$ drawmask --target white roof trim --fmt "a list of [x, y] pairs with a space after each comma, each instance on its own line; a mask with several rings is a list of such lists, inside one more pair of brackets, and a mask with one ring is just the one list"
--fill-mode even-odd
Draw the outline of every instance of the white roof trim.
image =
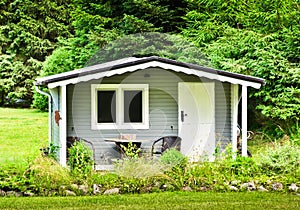
[[47, 84], [50, 89], [60, 86], [62, 86], [70, 84], [76, 84], [80, 82], [84, 82], [95, 79], [99, 79], [105, 77], [109, 77], [114, 75], [121, 74], [128, 72], [132, 72], [140, 69], [144, 69], [152, 67], [160, 67], [160, 68], [172, 70], [176, 72], [181, 72], [190, 75], [194, 75], [200, 77], [204, 77], [210, 79], [217, 80], [223, 82], [228, 82], [232, 84], [237, 84], [241, 85], [248, 86], [258, 89], [261, 87], [261, 83], [252, 82], [226, 76], [220, 75], [213, 73], [207, 72], [186, 67], [179, 66], [171, 64], [169, 64], [157, 61], [149, 61], [149, 62], [121, 68], [93, 74], [91, 74], [61, 81], [51, 83]]

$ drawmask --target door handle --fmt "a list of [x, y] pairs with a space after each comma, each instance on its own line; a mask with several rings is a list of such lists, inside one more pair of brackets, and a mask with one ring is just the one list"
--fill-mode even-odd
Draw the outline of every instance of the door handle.
[[184, 122], [184, 111], [181, 111], [181, 122]]
[[184, 118], [189, 115], [187, 114], [185, 114], [184, 111], [181, 111], [181, 122], [184, 122]]

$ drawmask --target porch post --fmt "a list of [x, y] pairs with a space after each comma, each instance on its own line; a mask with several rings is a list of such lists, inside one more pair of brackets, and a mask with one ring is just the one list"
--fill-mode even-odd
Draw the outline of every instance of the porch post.
[[242, 156], [245, 157], [247, 156], [247, 86], [243, 85], [242, 88], [242, 136]]
[[239, 101], [238, 96], [238, 89], [239, 85], [235, 84], [231, 84], [231, 121], [232, 119], [231, 128], [231, 133], [232, 149], [233, 157], [231, 158], [235, 159], [236, 158], [237, 146], [237, 139], [238, 115], [238, 105]]
[[61, 85], [60, 92], [60, 119], [61, 117], [59, 128], [60, 126], [60, 163], [62, 166], [66, 166], [66, 147], [67, 129], [67, 102], [66, 97], [67, 99], [66, 92], [66, 85], [62, 86]]

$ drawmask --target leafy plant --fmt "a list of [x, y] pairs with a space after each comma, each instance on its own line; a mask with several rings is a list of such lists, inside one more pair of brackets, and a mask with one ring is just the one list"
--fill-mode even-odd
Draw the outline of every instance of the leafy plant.
[[123, 145], [122, 143], [121, 148], [123, 150], [126, 156], [126, 157], [135, 159], [139, 157], [139, 153], [141, 152], [141, 148], [138, 148], [135, 144], [130, 141], [127, 145]]
[[160, 158], [160, 162], [168, 166], [169, 168], [165, 172], [165, 173], [172, 181], [172, 185], [176, 187], [176, 189], [179, 189], [185, 185], [187, 177], [186, 175], [186, 171], [188, 164], [188, 158], [185, 156], [180, 152], [174, 148], [169, 148], [171, 149], [166, 150]]
[[75, 141], [72, 147], [70, 147], [68, 151], [69, 155], [68, 161], [67, 162], [70, 167], [71, 171], [71, 172], [74, 176], [85, 177], [86, 177], [91, 174], [93, 167], [94, 163], [93, 159], [93, 155], [92, 151], [89, 147], [85, 145], [83, 141]]
[[182, 153], [177, 150], [173, 148], [170, 148], [164, 152], [160, 158], [160, 161], [164, 164], [172, 166], [172, 167], [177, 166], [186, 167], [188, 161], [187, 157], [182, 154]]
[[45, 155], [50, 158], [54, 158], [52, 159], [57, 160], [58, 150], [59, 150], [59, 146], [56, 145], [52, 142], [51, 142], [48, 147], [41, 149], [44, 155]]

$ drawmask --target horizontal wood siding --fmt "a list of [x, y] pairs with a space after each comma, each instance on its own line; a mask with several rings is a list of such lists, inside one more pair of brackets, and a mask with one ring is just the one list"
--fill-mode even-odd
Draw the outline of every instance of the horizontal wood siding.
[[[118, 137], [120, 133], [135, 133], [138, 139], [155, 140], [162, 136], [178, 134], [178, 82], [199, 82], [207, 80], [193, 76], [166, 70], [152, 68], [129, 73], [108, 77], [98, 80], [94, 80], [74, 85], [69, 85], [67, 90], [68, 100], [68, 136], [75, 136], [83, 138], [92, 142], [96, 152], [95, 156], [97, 164], [110, 164], [110, 158], [119, 158], [119, 153], [114, 143], [104, 141], [105, 138], [114, 138]], [[149, 84], [149, 122], [150, 120], [149, 130], [91, 130], [91, 84]], [[215, 113], [222, 113], [222, 117], [216, 117], [217, 125], [216, 131], [223, 132], [222, 135], [227, 135], [226, 132], [230, 133], [230, 128], [227, 132], [227, 123], [225, 123], [227, 119], [226, 111], [223, 106], [218, 104], [217, 109], [221, 109]], [[151, 142], [142, 144], [142, 148], [146, 151], [150, 152]], [[226, 102], [220, 100], [226, 107]], [[226, 126], [222, 126], [223, 121]]]
[[[110, 164], [109, 158], [119, 158], [119, 153], [114, 143], [106, 142], [103, 140], [106, 138], [114, 138], [118, 137], [120, 133], [135, 133], [139, 139], [152, 140], [158, 139], [159, 137], [169, 135], [177, 135], [178, 131], [177, 102], [177, 85], [180, 78], [172, 72], [163, 70], [149, 69], [121, 75], [117, 75], [99, 80], [94, 80], [87, 82], [68, 86], [68, 136], [74, 136], [81, 137], [92, 142], [95, 148], [96, 152], [95, 156], [97, 164]], [[149, 84], [149, 114], [150, 130], [91, 130], [91, 84], [101, 84]], [[144, 150], [150, 151], [151, 141], [142, 145]], [[151, 77], [144, 77], [145, 74], [149, 74]]]
[[[52, 137], [51, 142], [56, 146], [61, 147], [60, 140], [60, 131], [59, 127], [55, 121], [55, 111], [60, 111], [60, 103], [59, 92], [59, 88], [55, 88], [51, 90], [52, 100], [51, 115], [52, 115], [51, 119], [52, 133]], [[60, 158], [59, 154], [60, 154], [58, 151], [58, 159], [60, 159]]]
[[222, 150], [231, 142], [231, 96], [230, 91], [231, 91], [230, 87], [231, 87], [229, 83], [225, 83], [217, 82], [215, 84], [215, 105], [216, 111], [215, 115], [216, 129], [216, 145], [220, 146]]

